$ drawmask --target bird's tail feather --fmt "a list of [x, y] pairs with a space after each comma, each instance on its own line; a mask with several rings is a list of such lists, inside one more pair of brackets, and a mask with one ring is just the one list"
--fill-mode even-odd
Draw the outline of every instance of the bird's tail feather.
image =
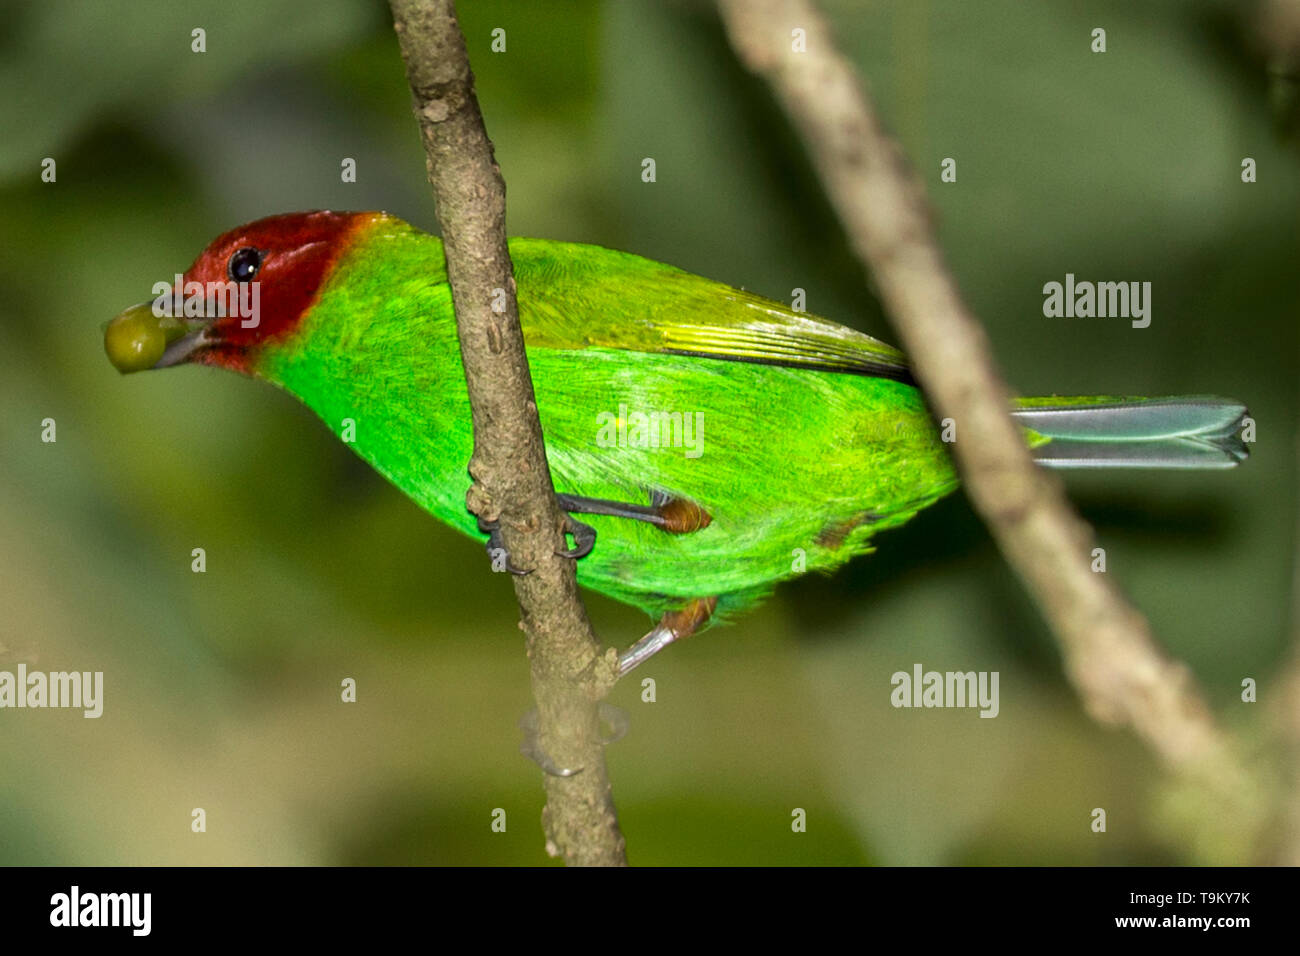
[[1098, 397], [1020, 399], [1012, 416], [1029, 431], [1035, 458], [1045, 466], [1063, 468], [1116, 467], [1206, 469], [1233, 467], [1249, 455], [1243, 435], [1247, 410], [1240, 402], [1211, 396], [1147, 398]]

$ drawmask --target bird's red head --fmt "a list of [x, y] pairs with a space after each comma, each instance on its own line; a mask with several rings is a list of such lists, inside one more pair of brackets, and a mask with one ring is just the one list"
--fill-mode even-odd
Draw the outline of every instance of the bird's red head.
[[[212, 365], [249, 373], [262, 347], [290, 337], [315, 300], [331, 270], [357, 233], [385, 215], [377, 212], [345, 213], [317, 211], [271, 216], [228, 231], [214, 240], [183, 275], [180, 290], [127, 310], [110, 322], [105, 342], [114, 364], [123, 372], [188, 363]], [[169, 310], [175, 318], [158, 317]]]

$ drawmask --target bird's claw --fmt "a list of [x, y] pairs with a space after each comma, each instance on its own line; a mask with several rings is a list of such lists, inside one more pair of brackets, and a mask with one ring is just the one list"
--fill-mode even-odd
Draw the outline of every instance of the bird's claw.
[[540, 746], [540, 719], [538, 709], [534, 708], [524, 714], [519, 721], [519, 726], [523, 733], [523, 739], [520, 745], [520, 752], [538, 765], [547, 774], [559, 777], [570, 777], [580, 773], [583, 768], [563, 768], [557, 765]]
[[598, 715], [607, 727], [607, 732], [602, 735], [601, 742], [604, 747], [621, 740], [626, 735], [630, 727], [630, 719], [627, 711], [601, 700], [598, 706]]
[[[555, 763], [540, 746], [540, 721], [538, 709], [532, 708], [519, 719], [519, 726], [525, 736], [519, 748], [521, 753], [539, 765], [544, 772], [550, 775], [567, 778], [582, 772], [582, 768], [564, 768]], [[601, 746], [607, 746], [625, 737], [631, 723], [626, 711], [602, 701], [598, 706], [598, 714], [606, 729], [600, 740]]]
[[563, 534], [573, 536], [574, 545], [572, 549], [554, 552], [559, 556], [579, 560], [589, 555], [594, 548], [596, 540], [596, 530], [591, 526], [576, 520], [570, 515], [566, 513], [564, 517]]
[[488, 540], [485, 547], [496, 571], [499, 559], [505, 558], [503, 569], [516, 576], [523, 576], [531, 573], [531, 569], [520, 569], [514, 566], [507, 551], [504, 546], [499, 520], [487, 520], [478, 516], [477, 521], [479, 531], [488, 535]]
[[[522, 576], [532, 572], [514, 566], [504, 545], [499, 520], [488, 520], [478, 516], [477, 523], [480, 532], [488, 535], [486, 548], [496, 570], [499, 561], [504, 557], [504, 569], [517, 576]], [[571, 549], [556, 551], [557, 555], [576, 560], [586, 557], [595, 548], [596, 532], [593, 527], [577, 520], [565, 513], [563, 531], [565, 535], [572, 535], [575, 546]]]

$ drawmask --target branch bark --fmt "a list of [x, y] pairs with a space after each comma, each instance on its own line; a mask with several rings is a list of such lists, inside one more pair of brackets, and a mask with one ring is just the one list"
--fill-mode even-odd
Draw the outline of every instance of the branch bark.
[[[1161, 652], [1144, 617], [1129, 604], [1109, 575], [1091, 572], [1092, 533], [1068, 504], [1059, 480], [1034, 464], [1019, 429], [1008, 414], [1013, 397], [996, 366], [985, 331], [963, 301], [938, 245], [922, 189], [896, 144], [888, 137], [851, 64], [837, 52], [825, 21], [807, 0], [718, 0], [734, 50], [747, 67], [767, 80], [800, 134], [858, 256], [870, 272], [934, 411], [958, 422], [953, 452], [966, 492], [1051, 627], [1063, 651], [1068, 675], [1092, 717], [1104, 723], [1129, 725], [1168, 765], [1191, 775], [1221, 796], [1241, 798], [1252, 790], [1232, 746], [1211, 715], [1186, 666]], [[791, 37], [796, 27], [805, 30], [806, 52], [794, 52]]]
[[[463, 363], [473, 412], [474, 442], [467, 507], [482, 519], [500, 522], [503, 543], [514, 565], [531, 573], [514, 578], [538, 711], [538, 744], [557, 767], [578, 769], [573, 776], [544, 775], [547, 803], [543, 815], [547, 852], [575, 865], [626, 865], [625, 845], [617, 820], [603, 752], [598, 705], [616, 679], [616, 651], [603, 651], [590, 625], [577, 590], [573, 561], [556, 554], [565, 548], [564, 518], [555, 498], [515, 301], [515, 285], [505, 230], [505, 186], [478, 105], [466, 47], [452, 0], [389, 0], [427, 158], [427, 168], [442, 232]], [[492, 303], [505, 301], [504, 311], [494, 311]]]

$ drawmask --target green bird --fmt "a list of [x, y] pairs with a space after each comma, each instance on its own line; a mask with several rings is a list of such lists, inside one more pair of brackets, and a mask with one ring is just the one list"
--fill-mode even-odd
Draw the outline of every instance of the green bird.
[[[639, 256], [588, 245], [516, 237], [509, 242], [517, 283], [517, 302], [554, 484], [564, 510], [586, 516], [575, 537], [579, 583], [649, 612], [659, 623], [619, 658], [624, 673], [673, 641], [751, 606], [782, 581], [809, 571], [828, 572], [871, 548], [876, 533], [899, 526], [959, 484], [940, 428], [933, 422], [902, 352], [860, 332], [756, 295]], [[472, 424], [441, 240], [385, 213], [320, 211], [268, 217], [223, 234], [205, 249], [171, 292], [120, 313], [105, 330], [108, 356], [122, 372], [192, 363], [227, 368], [274, 384], [297, 396], [369, 463], [426, 511], [464, 533], [498, 543], [494, 528], [481, 526], [465, 507]], [[1242, 403], [1215, 397], [1087, 397], [1019, 399], [1012, 410], [1037, 461], [1055, 467], [1225, 468], [1245, 459]]]

